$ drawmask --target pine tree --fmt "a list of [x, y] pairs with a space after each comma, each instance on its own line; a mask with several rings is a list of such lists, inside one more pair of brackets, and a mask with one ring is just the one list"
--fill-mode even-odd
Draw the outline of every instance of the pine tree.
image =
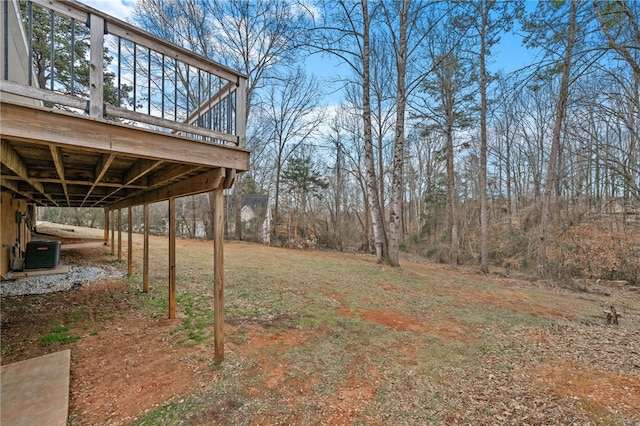
[[[55, 14], [51, 11], [37, 6], [30, 6], [26, 1], [22, 0], [20, 6], [24, 27], [28, 38], [31, 33], [33, 73], [38, 86], [43, 89], [50, 89], [63, 93], [85, 98], [89, 98], [90, 65], [89, 60], [89, 51], [90, 29], [83, 23]], [[118, 91], [115, 85], [115, 74], [107, 70], [113, 59], [104, 48], [104, 98], [105, 102], [118, 106]], [[120, 90], [120, 103], [126, 100], [131, 89], [128, 85], [121, 85]]]

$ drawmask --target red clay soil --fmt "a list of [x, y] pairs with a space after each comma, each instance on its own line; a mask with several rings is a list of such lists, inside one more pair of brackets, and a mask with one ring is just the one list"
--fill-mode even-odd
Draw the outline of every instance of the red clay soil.
[[[2, 300], [2, 364], [37, 356], [55, 350], [72, 348], [70, 420], [76, 424], [127, 424], [145, 412], [170, 400], [196, 392], [215, 379], [218, 373], [209, 364], [211, 348], [203, 345], [190, 346], [176, 343], [172, 334], [180, 320], [170, 320], [132, 311], [129, 299], [132, 291], [124, 280], [104, 280], [76, 291], [41, 296], [11, 297]], [[640, 417], [640, 378], [632, 376], [593, 370], [571, 361], [562, 363], [532, 364], [530, 370], [523, 373], [531, 375], [538, 390], [561, 397], [577, 398], [597, 407], [613, 407], [631, 418]], [[257, 397], [263, 393], [278, 390], [285, 395], [284, 400], [295, 407], [298, 395], [307, 394], [314, 385], [313, 379], [288, 378], [283, 386], [289, 367], [286, 360], [274, 360], [273, 350], [302, 345], [310, 336], [310, 331], [269, 329], [249, 323], [245, 336], [249, 344], [238, 345], [228, 341], [227, 349], [253, 361], [255, 372], [267, 372], [263, 383], [258, 382], [246, 390], [247, 395]], [[359, 419], [366, 406], [375, 399], [380, 373], [375, 366], [369, 366], [366, 376], [355, 374], [326, 401], [323, 416], [327, 424], [348, 425]], [[435, 334], [444, 339], [461, 342], [473, 338], [467, 326], [451, 318], [442, 318], [436, 322], [417, 321], [393, 309], [352, 310], [343, 302], [337, 312], [346, 317], [356, 316], [396, 330]], [[452, 286], [447, 290], [463, 301], [524, 310], [546, 317], [559, 318], [565, 316], [570, 305], [549, 307], [522, 300], [522, 294], [505, 289], [503, 294], [491, 294], [465, 287]], [[53, 347], [38, 344], [39, 336], [47, 334], [52, 327], [65, 322], [74, 311], [73, 307], [82, 307], [88, 314], [75, 322], [85, 333], [76, 343]], [[553, 343], [548, 335], [539, 334], [528, 337], [551, 350], [562, 350], [560, 343]], [[256, 416], [253, 424], [271, 424], [269, 418]], [[415, 348], [397, 348], [409, 355]], [[192, 424], [206, 424], [206, 416]], [[229, 324], [227, 331], [232, 336], [235, 327]], [[358, 368], [359, 359], [346, 368]], [[182, 241], [185, 245], [203, 243]], [[98, 318], [111, 318], [99, 323]], [[96, 323], [103, 329], [94, 330]]]

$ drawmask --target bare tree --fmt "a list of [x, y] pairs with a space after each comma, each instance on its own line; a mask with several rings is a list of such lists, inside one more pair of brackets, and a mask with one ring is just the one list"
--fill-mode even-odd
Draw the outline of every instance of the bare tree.
[[493, 112], [495, 125], [495, 131], [497, 136], [495, 153], [500, 171], [504, 166], [506, 201], [509, 229], [513, 229], [514, 224], [517, 213], [517, 191], [515, 190], [517, 186], [517, 174], [514, 169], [514, 155], [517, 133], [520, 127], [519, 111], [520, 105], [519, 97], [514, 88], [504, 76], [498, 77], [498, 87], [495, 94], [497, 99], [496, 108]]
[[[144, 29], [167, 40], [246, 73], [248, 77], [247, 94], [247, 123], [252, 126], [251, 110], [260, 101], [254, 95], [278, 76], [277, 68], [294, 63], [306, 32], [300, 29], [305, 25], [303, 11], [291, 6], [290, 2], [283, 0], [178, 0], [138, 0], [134, 8], [134, 21]], [[241, 239], [242, 228], [240, 221], [242, 175], [238, 175], [235, 187], [236, 199], [236, 238]], [[260, 139], [254, 138], [248, 141], [252, 143], [265, 142]], [[258, 145], [249, 148], [260, 149]]]
[[342, 0], [337, 2], [319, 1], [322, 11], [321, 20], [314, 25], [314, 38], [309, 44], [314, 51], [328, 53], [334, 55], [346, 64], [354, 73], [361, 88], [363, 129], [366, 172], [366, 189], [370, 208], [376, 252], [378, 261], [388, 261], [388, 245], [383, 212], [383, 207], [380, 201], [378, 183], [376, 175], [372, 135], [371, 71], [371, 21], [376, 9], [370, 12], [368, 1], [350, 2]]
[[274, 236], [279, 217], [280, 184], [282, 169], [287, 161], [301, 144], [308, 143], [315, 135], [324, 118], [319, 101], [321, 94], [317, 80], [313, 77], [309, 78], [301, 68], [297, 68], [271, 87], [270, 91], [265, 96], [265, 103], [261, 106], [263, 118], [267, 126], [269, 137], [275, 157], [275, 177]]
[[463, 55], [459, 48], [461, 41], [460, 36], [453, 31], [443, 32], [437, 37], [433, 37], [429, 42], [429, 59], [434, 70], [423, 82], [423, 90], [427, 96], [422, 107], [426, 121], [425, 126], [428, 131], [437, 131], [445, 140], [444, 149], [446, 157], [447, 192], [446, 198], [447, 210], [447, 234], [449, 245], [449, 262], [456, 264], [460, 261], [459, 255], [458, 213], [457, 208], [458, 197], [455, 168], [455, 154], [456, 146], [454, 142], [456, 131], [467, 128], [472, 124], [472, 104], [474, 96], [472, 89], [472, 81], [468, 78], [472, 73], [471, 60]]
[[338, 110], [338, 117], [340, 117], [340, 125], [345, 134], [343, 154], [345, 158], [345, 169], [351, 178], [355, 180], [355, 186], [361, 196], [362, 201], [354, 202], [351, 208], [352, 213], [356, 216], [361, 229], [362, 239], [357, 246], [360, 250], [371, 251], [375, 250], [375, 244], [371, 237], [371, 221], [370, 204], [368, 198], [364, 154], [365, 156], [361, 100], [363, 96], [353, 93], [355, 90], [347, 90], [349, 100], [340, 106]]
[[333, 207], [331, 210], [332, 221], [334, 228], [334, 239], [335, 245], [341, 252], [343, 249], [343, 212], [345, 183], [344, 168], [344, 162], [345, 138], [341, 115], [336, 114], [331, 120], [330, 125], [330, 132], [327, 137], [332, 149], [335, 149], [335, 158], [333, 166], [334, 178], [329, 182], [333, 184]]
[[[396, 73], [397, 77], [396, 90], [396, 120], [393, 165], [393, 175], [391, 196], [389, 250], [389, 261], [392, 266], [399, 266], [398, 256], [400, 240], [402, 236], [402, 213], [404, 189], [403, 185], [404, 165], [405, 114], [407, 99], [406, 77], [408, 54], [407, 37], [409, 14], [411, 7], [411, 0], [405, 0], [396, 3], [396, 9], [394, 13], [398, 20], [398, 34], [391, 30], [391, 35], [396, 55]], [[385, 7], [387, 22], [390, 23], [390, 14]]]
[[[569, 14], [567, 23], [556, 22], [561, 28], [566, 26], [566, 44], [564, 48], [564, 57], [562, 65], [562, 74], [558, 97], [556, 105], [553, 131], [547, 168], [540, 224], [540, 233], [538, 249], [538, 275], [544, 275], [547, 261], [547, 236], [549, 231], [551, 200], [552, 191], [556, 182], [556, 172], [562, 132], [562, 126], [567, 107], [569, 96], [569, 86], [571, 75], [571, 69], [573, 62], [574, 48], [576, 41], [578, 0], [570, 0], [569, 5]], [[537, 8], [536, 21], [529, 21], [529, 28], [533, 35], [529, 40], [534, 45], [545, 42], [540, 36], [546, 33], [545, 24], [554, 26], [551, 36], [557, 38], [558, 27], [548, 21], [542, 22], [543, 26], [538, 25], [541, 16], [554, 17], [557, 11], [556, 6], [546, 3], [540, 3]]]
[[469, 25], [474, 29], [479, 41], [478, 49], [480, 109], [480, 156], [479, 160], [480, 172], [480, 233], [481, 237], [480, 246], [480, 270], [485, 273], [489, 273], [488, 225], [487, 163], [487, 119], [488, 115], [487, 94], [490, 77], [487, 70], [486, 62], [491, 53], [491, 49], [500, 39], [502, 33], [510, 30], [515, 17], [520, 13], [523, 8], [522, 2], [499, 2], [495, 0], [479, 0], [471, 2]]
[[627, 0], [612, 2], [601, 2], [593, 0], [593, 5], [599, 26], [607, 41], [607, 47], [613, 50], [625, 60], [632, 69], [636, 79], [640, 79], [640, 61], [638, 58], [637, 51], [640, 47], [640, 6], [637, 1], [631, 1]]

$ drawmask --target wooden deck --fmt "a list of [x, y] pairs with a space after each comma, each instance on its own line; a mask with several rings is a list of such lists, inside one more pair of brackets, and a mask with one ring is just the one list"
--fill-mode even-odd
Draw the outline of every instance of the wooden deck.
[[[3, 215], [14, 230], [3, 230], [1, 254], [6, 260], [26, 222], [35, 225], [35, 209], [19, 211], [13, 200], [29, 206], [76, 207], [102, 208], [105, 214], [105, 244], [111, 236], [112, 255], [115, 229], [118, 234], [118, 260], [122, 261], [121, 232], [122, 209], [128, 209], [130, 221], [132, 206], [144, 206], [144, 229], [148, 230], [148, 204], [168, 199], [169, 209], [169, 318], [175, 318], [175, 198], [206, 192], [212, 192], [212, 221], [214, 232], [215, 358], [218, 362], [223, 360], [223, 191], [231, 187], [237, 174], [249, 170], [249, 153], [246, 149], [247, 77], [243, 74], [153, 36], [129, 24], [75, 1], [30, 0], [21, 7], [17, 0], [5, 0], [0, 3], [1, 28], [0, 43], [0, 180], [4, 202]], [[63, 48], [54, 39], [69, 39], [70, 45], [86, 49], [80, 54], [57, 55], [54, 50]], [[145, 233], [143, 292], [148, 288], [148, 233]], [[39, 15], [51, 28], [38, 35], [31, 24]], [[39, 38], [49, 42], [49, 55], [33, 50]], [[77, 89], [80, 70], [88, 70], [87, 78]], [[128, 246], [128, 273], [132, 273], [132, 248]], [[17, 243], [23, 251], [24, 235]], [[133, 225], [129, 222], [129, 246]], [[65, 69], [71, 70], [68, 75], [59, 75]], [[105, 87], [105, 81], [110, 79], [112, 87]], [[34, 60], [40, 55], [48, 60]]]
[[[77, 2], [34, 0], [28, 9], [20, 8], [16, 0], [2, 2], [3, 13], [0, 61], [0, 120], [2, 187], [37, 205], [63, 207], [98, 207], [111, 210], [231, 187], [236, 174], [249, 170], [249, 152], [244, 149], [246, 121], [246, 76], [177, 46], [172, 45], [117, 19]], [[56, 34], [56, 37], [67, 37], [84, 46], [87, 55], [69, 61], [65, 55], [53, 56], [45, 64], [27, 59], [38, 55], [29, 39], [38, 37], [26, 23], [39, 14], [50, 17], [51, 24], [60, 20], [74, 24], [68, 34]], [[79, 78], [72, 73], [82, 68], [78, 62], [90, 70], [88, 87], [70, 90], [67, 80]], [[117, 97], [108, 94], [104, 81], [111, 76], [109, 91], [117, 91]], [[48, 76], [44, 83], [31, 75], [37, 72]], [[105, 53], [118, 65], [109, 67]], [[71, 75], [61, 75], [59, 69], [71, 69]], [[53, 34], [53, 28], [40, 35]], [[55, 31], [64, 31], [58, 24]]]

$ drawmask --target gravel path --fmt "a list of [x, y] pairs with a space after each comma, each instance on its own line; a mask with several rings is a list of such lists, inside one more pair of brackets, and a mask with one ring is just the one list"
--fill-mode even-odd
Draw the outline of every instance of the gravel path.
[[0, 297], [50, 293], [53, 292], [66, 291], [72, 289], [76, 289], [98, 280], [120, 278], [124, 276], [123, 272], [112, 266], [108, 265], [93, 266], [81, 265], [71, 265], [68, 274], [56, 274], [27, 277], [12, 279], [12, 273], [7, 274], [7, 280], [0, 282]]

